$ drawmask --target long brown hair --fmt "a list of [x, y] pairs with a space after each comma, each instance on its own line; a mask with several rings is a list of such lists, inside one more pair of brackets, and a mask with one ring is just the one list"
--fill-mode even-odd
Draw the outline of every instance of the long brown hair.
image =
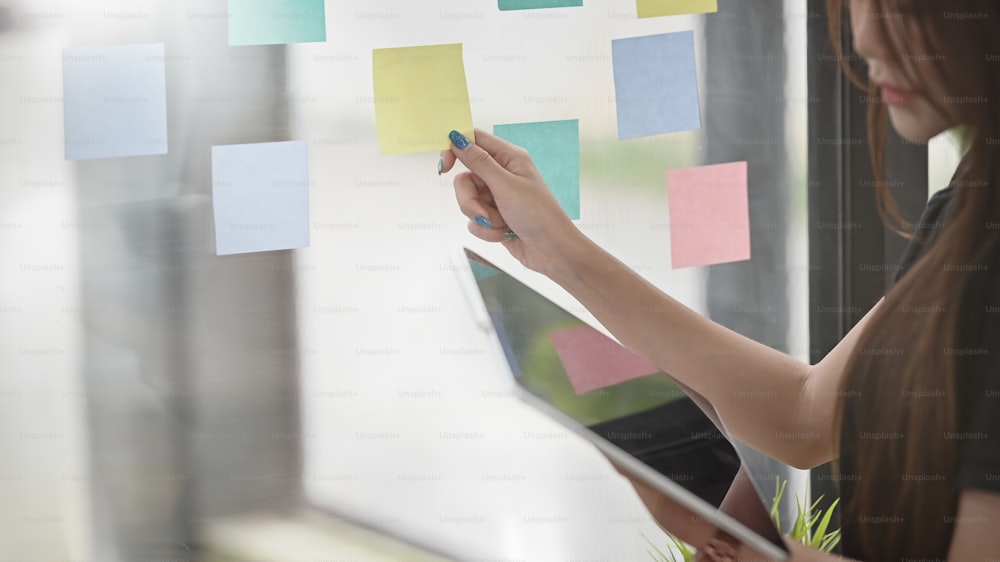
[[[854, 445], [855, 474], [842, 476], [853, 481], [854, 495], [845, 498], [842, 520], [845, 542], [858, 551], [849, 554], [880, 561], [947, 557], [958, 494], [954, 484], [959, 458], [958, 434], [962, 423], [960, 398], [965, 380], [960, 371], [960, 350], [974, 342], [962, 341], [959, 321], [980, 324], [985, 318], [986, 295], [971, 289], [970, 280], [977, 275], [988, 275], [987, 287], [996, 283], [1000, 229], [1000, 215], [1000, 62], [1000, 12], [1000, 4], [986, 0], [869, 0], [898, 69], [905, 69], [911, 87], [916, 87], [951, 124], [960, 125], [966, 150], [954, 179], [948, 221], [936, 241], [886, 295], [881, 307], [870, 319], [846, 367], [835, 431], [838, 446]], [[868, 130], [879, 214], [890, 229], [909, 232], [881, 176], [887, 112], [876, 87], [845, 71], [868, 93]], [[831, 39], [842, 61], [848, 60], [839, 50], [846, 0], [827, 0]], [[850, 428], [850, 436], [840, 430]]]

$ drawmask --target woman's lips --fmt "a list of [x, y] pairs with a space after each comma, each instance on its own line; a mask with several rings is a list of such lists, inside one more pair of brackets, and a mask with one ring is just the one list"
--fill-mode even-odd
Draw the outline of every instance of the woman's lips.
[[904, 105], [912, 101], [920, 95], [917, 92], [909, 91], [882, 84], [880, 87], [881, 97], [888, 105], [899, 106]]

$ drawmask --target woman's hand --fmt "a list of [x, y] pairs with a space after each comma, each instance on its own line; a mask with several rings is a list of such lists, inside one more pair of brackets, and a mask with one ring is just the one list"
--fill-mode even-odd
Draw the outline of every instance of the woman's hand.
[[[746, 545], [694, 513], [686, 507], [647, 484], [628, 469], [608, 457], [609, 461], [618, 473], [627, 479], [653, 518], [661, 528], [696, 549], [695, 562], [711, 562], [720, 561], [735, 562], [747, 560], [760, 561], [770, 560], [767, 557]], [[746, 482], [747, 486], [737, 488], [743, 492], [728, 495], [720, 509], [732, 516], [732, 499], [759, 502], [748, 478], [734, 480], [734, 487], [742, 481]], [[793, 548], [794, 560], [809, 560], [809, 557], [801, 557], [802, 549]], [[741, 498], [739, 494], [749, 490], [750, 498]], [[750, 528], [757, 527], [751, 523]]]
[[692, 512], [686, 507], [652, 487], [625, 467], [606, 456], [614, 469], [630, 483], [654, 520], [662, 529], [672, 534], [679, 539], [696, 548], [706, 543], [712, 535], [714, 528], [706, 521]]
[[469, 229], [472, 234], [486, 241], [503, 243], [510, 253], [529, 269], [550, 275], [559, 267], [572, 267], [568, 262], [574, 250], [585, 238], [564, 212], [537, 170], [527, 151], [476, 128], [474, 143], [457, 133], [451, 134], [452, 148], [441, 153], [441, 173], [450, 171], [458, 159], [470, 170], [459, 174], [454, 179], [455, 194], [461, 211], [470, 219]]

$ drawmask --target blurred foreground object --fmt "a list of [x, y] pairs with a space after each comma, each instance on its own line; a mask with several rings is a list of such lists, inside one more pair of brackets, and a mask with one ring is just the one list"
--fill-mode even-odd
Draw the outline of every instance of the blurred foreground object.
[[448, 560], [347, 521], [313, 511], [304, 511], [290, 516], [268, 515], [254, 515], [207, 524], [202, 538], [203, 554], [202, 562], [314, 562], [320, 560], [355, 560], [369, 562], [396, 562], [402, 560], [410, 562], [443, 562]]
[[7, 5], [0, 3], [0, 33], [8, 31], [14, 27], [14, 18], [11, 9]]

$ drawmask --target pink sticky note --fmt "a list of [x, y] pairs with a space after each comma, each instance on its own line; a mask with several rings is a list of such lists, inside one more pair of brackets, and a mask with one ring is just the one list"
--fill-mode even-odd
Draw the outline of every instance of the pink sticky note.
[[581, 394], [658, 372], [658, 368], [644, 359], [590, 326], [557, 331], [551, 334], [552, 341], [573, 386], [577, 394]]
[[750, 239], [747, 167], [746, 161], [674, 170], [667, 173], [672, 262], [673, 269], [739, 261], [750, 259], [751, 252]]

